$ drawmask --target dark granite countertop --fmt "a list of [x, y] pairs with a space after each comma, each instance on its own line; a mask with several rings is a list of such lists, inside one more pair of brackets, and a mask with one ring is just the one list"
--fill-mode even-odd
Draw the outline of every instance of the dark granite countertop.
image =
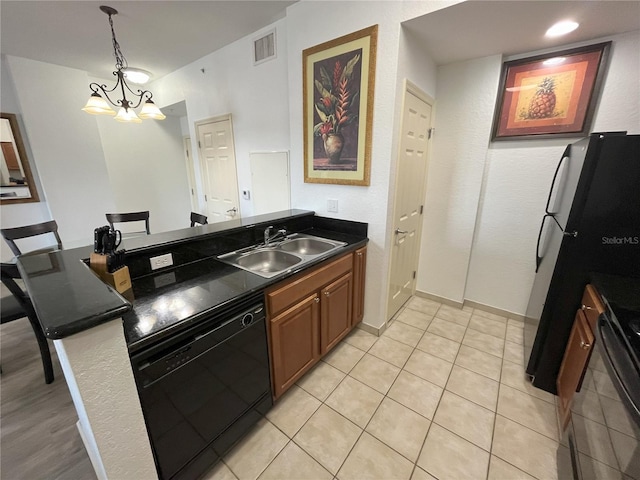
[[[137, 350], [193, 323], [217, 309], [262, 290], [272, 284], [328, 259], [355, 249], [367, 243], [366, 224], [316, 217], [312, 211], [291, 210], [214, 224], [129, 239], [122, 243], [127, 250], [127, 264], [132, 272], [133, 296], [127, 295], [131, 302], [104, 283], [91, 271], [85, 262], [92, 250], [90, 246], [35, 255], [18, 256], [18, 266], [47, 337], [57, 339], [91, 328], [110, 320], [123, 317], [125, 336], [131, 352]], [[228, 246], [241, 247], [250, 245], [266, 224], [285, 224], [301, 227], [290, 231], [299, 231], [336, 240], [344, 241], [348, 244], [332, 254], [273, 278], [267, 279], [220, 262], [214, 258], [215, 248], [233, 250]], [[148, 257], [164, 251], [175, 252], [176, 266], [156, 272], [148, 270]], [[252, 242], [235, 246], [235, 242]]]
[[125, 334], [129, 350], [133, 352], [183, 329], [235, 301], [240, 300], [262, 290], [286, 278], [297, 274], [308, 268], [356, 249], [366, 244], [366, 237], [312, 228], [303, 232], [313, 235], [346, 242], [345, 246], [326, 256], [321, 257], [300, 267], [290, 269], [275, 277], [265, 278], [219, 261], [211, 257], [199, 260], [154, 274], [143, 276], [133, 281], [133, 309], [124, 316]]
[[53, 339], [58, 339], [95, 326], [122, 315], [131, 309], [131, 304], [111, 287], [100, 280], [82, 259], [88, 258], [92, 250], [91, 246], [66, 250], [56, 251], [35, 255], [23, 255], [18, 258], [18, 267], [46, 336]]

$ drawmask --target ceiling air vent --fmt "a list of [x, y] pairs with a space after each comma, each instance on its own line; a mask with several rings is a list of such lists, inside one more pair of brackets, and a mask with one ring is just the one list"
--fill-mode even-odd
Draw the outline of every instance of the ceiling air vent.
[[257, 65], [269, 60], [276, 58], [276, 46], [275, 41], [276, 32], [274, 28], [261, 37], [254, 39], [253, 44], [253, 55], [254, 65]]

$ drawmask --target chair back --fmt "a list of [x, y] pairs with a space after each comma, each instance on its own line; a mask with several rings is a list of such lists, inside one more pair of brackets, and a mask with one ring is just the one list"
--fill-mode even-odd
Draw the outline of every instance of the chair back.
[[0, 229], [0, 232], [15, 256], [20, 255], [23, 253], [17, 245], [16, 246], [15, 240], [26, 238], [48, 233], [52, 233], [56, 240], [58, 249], [62, 249], [62, 243], [58, 231], [58, 227], [55, 220], [49, 221], [37, 224], [19, 227]]
[[21, 277], [16, 264], [10, 263], [1, 263], [0, 279], [4, 285], [8, 288], [12, 295], [12, 297], [3, 298], [0, 304], [2, 312], [0, 316], [0, 323], [4, 324], [16, 320], [27, 317], [35, 335], [40, 351], [46, 383], [49, 384], [54, 381], [54, 375], [52, 361], [49, 346], [47, 340], [32, 303], [26, 292], [19, 286], [15, 280]]
[[150, 233], [149, 218], [150, 214], [149, 211], [140, 211], [142, 212], [120, 213], [107, 213], [106, 218], [112, 230], [115, 230], [114, 223], [119, 223], [141, 221], [145, 221], [145, 231], [148, 236]]
[[197, 224], [204, 225], [208, 224], [207, 220], [207, 216], [193, 212], [191, 212], [190, 217], [191, 225], [189, 226], [193, 227]]
[[[16, 264], [6, 263], [2, 263], [0, 269], [0, 280], [9, 290], [21, 306], [26, 310], [32, 308], [31, 305], [30, 300], [25, 291], [16, 283], [15, 279], [21, 278]], [[3, 318], [1, 323], [5, 323], [5, 319]], [[26, 316], [26, 311], [23, 315]]]

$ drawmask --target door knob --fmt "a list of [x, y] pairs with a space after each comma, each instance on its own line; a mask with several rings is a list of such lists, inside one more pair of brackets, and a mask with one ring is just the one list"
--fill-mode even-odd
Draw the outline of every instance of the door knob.
[[398, 228], [396, 228], [395, 233], [396, 235], [401, 234], [407, 234], [408, 232], [409, 231], [402, 230]]
[[228, 213], [232, 213], [234, 216], [237, 212], [237, 210], [234, 206], [233, 208], [226, 211]]

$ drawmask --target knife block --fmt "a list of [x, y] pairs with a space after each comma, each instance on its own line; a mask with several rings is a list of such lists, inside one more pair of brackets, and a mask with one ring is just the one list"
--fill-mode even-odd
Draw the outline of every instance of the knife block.
[[129, 270], [127, 266], [121, 268], [112, 273], [107, 272], [107, 256], [102, 254], [91, 253], [90, 260], [90, 268], [105, 282], [112, 286], [120, 293], [122, 293], [132, 288], [131, 280]]

